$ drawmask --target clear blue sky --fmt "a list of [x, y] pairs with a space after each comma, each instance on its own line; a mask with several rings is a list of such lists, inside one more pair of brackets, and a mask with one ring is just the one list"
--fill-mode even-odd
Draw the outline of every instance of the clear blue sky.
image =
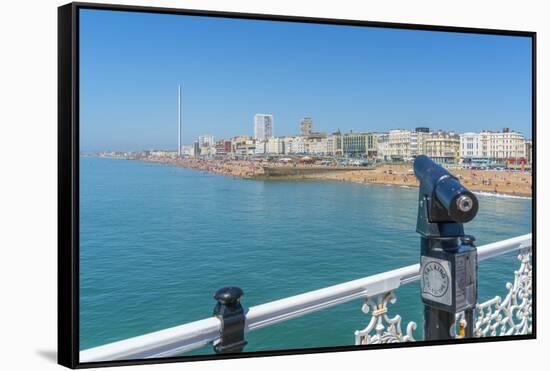
[[80, 21], [80, 57], [81, 151], [136, 150], [158, 148], [175, 149], [177, 145], [177, 84], [183, 83], [183, 144], [189, 144], [201, 134], [213, 134], [216, 139], [253, 133], [253, 117], [256, 112], [274, 114], [274, 135], [297, 135], [300, 119], [305, 116], [313, 117], [315, 131], [386, 131], [392, 128], [413, 128], [417, 126], [459, 131], [499, 130], [507, 126], [531, 138], [531, 39], [524, 37], [500, 36], [263, 21], [91, 10], [82, 10]]

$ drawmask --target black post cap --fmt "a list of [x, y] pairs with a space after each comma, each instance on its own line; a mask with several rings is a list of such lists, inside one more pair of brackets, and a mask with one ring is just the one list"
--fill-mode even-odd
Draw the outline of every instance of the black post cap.
[[214, 295], [214, 299], [223, 305], [232, 306], [236, 305], [240, 302], [240, 298], [242, 297], [244, 293], [242, 289], [238, 287], [234, 286], [230, 286], [228, 287], [224, 287], [216, 291]]
[[219, 318], [221, 322], [221, 332], [219, 340], [214, 343], [214, 349], [216, 353], [241, 353], [248, 342], [244, 338], [245, 312], [240, 302], [240, 300], [244, 293], [241, 288], [234, 286], [228, 286], [217, 290], [213, 298], [218, 302], [213, 310], [213, 315]]

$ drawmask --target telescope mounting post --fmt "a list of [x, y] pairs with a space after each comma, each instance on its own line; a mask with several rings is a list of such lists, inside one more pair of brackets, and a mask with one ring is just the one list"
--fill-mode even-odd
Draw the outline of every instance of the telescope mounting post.
[[418, 156], [414, 164], [415, 175], [420, 182], [417, 224], [417, 231], [421, 236], [420, 266], [421, 282], [421, 296], [424, 306], [424, 340], [443, 340], [456, 338], [455, 322], [457, 313], [464, 312], [466, 322], [465, 337], [473, 337], [473, 310], [477, 301], [477, 251], [474, 244], [475, 238], [464, 233], [463, 223], [470, 221], [475, 217], [478, 207], [477, 198], [460, 183], [457, 178], [426, 156]]

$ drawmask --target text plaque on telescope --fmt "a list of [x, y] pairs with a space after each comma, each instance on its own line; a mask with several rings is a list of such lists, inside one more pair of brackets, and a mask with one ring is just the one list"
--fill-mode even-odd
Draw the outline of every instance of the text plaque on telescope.
[[452, 277], [450, 263], [444, 260], [430, 257], [422, 256], [421, 261], [421, 290], [423, 298], [429, 300], [446, 305], [452, 305], [452, 286], [451, 288]]

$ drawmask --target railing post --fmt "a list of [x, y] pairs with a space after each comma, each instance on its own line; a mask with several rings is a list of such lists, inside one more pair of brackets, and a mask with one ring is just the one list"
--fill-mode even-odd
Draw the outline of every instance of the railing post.
[[217, 303], [213, 310], [213, 315], [219, 318], [221, 322], [221, 335], [219, 340], [214, 345], [214, 349], [216, 353], [235, 353], [242, 352], [247, 343], [244, 339], [245, 314], [242, 306], [240, 300], [244, 293], [239, 287], [225, 287], [220, 289], [213, 295]]
[[465, 337], [473, 337], [473, 310], [477, 301], [477, 250], [474, 244], [475, 237], [465, 235], [463, 224], [472, 220], [477, 215], [478, 201], [474, 194], [467, 189], [449, 172], [426, 156], [417, 156], [414, 165], [415, 174], [420, 183], [417, 225], [417, 231], [421, 236], [420, 270], [421, 280], [421, 297], [424, 304], [424, 340], [437, 340], [452, 339], [456, 337], [455, 321], [457, 313], [465, 311], [466, 327]]

